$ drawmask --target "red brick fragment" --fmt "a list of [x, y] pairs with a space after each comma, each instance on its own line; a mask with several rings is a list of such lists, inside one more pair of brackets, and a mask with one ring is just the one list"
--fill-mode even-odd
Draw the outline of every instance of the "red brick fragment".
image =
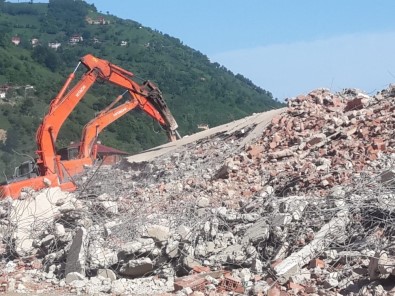
[[253, 145], [249, 147], [247, 151], [248, 151], [248, 154], [249, 158], [259, 158], [261, 155], [264, 149], [263, 146], [259, 145]]
[[334, 107], [341, 107], [343, 104], [340, 98], [338, 97], [333, 97], [332, 99], [332, 103]]
[[347, 102], [347, 104], [344, 110], [346, 112], [354, 110], [358, 110], [363, 109], [363, 102], [361, 98], [356, 98], [352, 100]]
[[281, 259], [277, 259], [271, 262], [271, 268], [273, 269], [274, 268], [284, 260]]
[[249, 190], [244, 190], [246, 191], [242, 191], [241, 194], [243, 197], [250, 197], [254, 194]]
[[274, 286], [270, 288], [267, 293], [268, 296], [279, 296], [281, 295], [281, 291], [279, 287], [275, 286]]
[[281, 117], [282, 116], [279, 115], [275, 116], [272, 120], [272, 124], [274, 125], [278, 125], [281, 119]]
[[177, 279], [174, 283], [174, 287], [175, 291], [178, 291], [188, 287], [192, 289], [194, 291], [205, 291], [205, 287], [208, 283], [206, 279], [201, 277], [197, 274], [195, 275], [189, 276]]
[[373, 141], [373, 148], [377, 150], [385, 151], [386, 150], [386, 146], [384, 140], [381, 138], [374, 138]]
[[305, 292], [308, 294], [316, 293], [318, 289], [316, 288], [318, 287], [312, 286], [308, 286], [306, 287], [305, 288]]
[[314, 268], [318, 267], [322, 269], [325, 268], [325, 262], [323, 260], [316, 258], [317, 259], [312, 259], [310, 262], [309, 266], [310, 268]]
[[307, 142], [309, 144], [307, 145], [313, 146], [326, 140], [326, 138], [321, 135], [322, 136], [318, 136], [314, 137]]
[[287, 288], [292, 290], [297, 293], [304, 290], [304, 286], [301, 285], [296, 283], [290, 282], [288, 282], [287, 287]]
[[196, 267], [195, 265], [192, 269], [193, 272], [198, 273], [205, 273], [210, 272], [210, 268], [206, 266], [202, 266], [198, 265]]
[[220, 291], [232, 291], [234, 292], [243, 294], [244, 293], [244, 289], [240, 281], [237, 280], [229, 275], [225, 275], [224, 278], [221, 283], [219, 288], [217, 289]]
[[279, 133], [275, 133], [273, 136], [273, 141], [277, 142], [275, 143], [280, 143], [281, 139], [282, 139], [281, 135]]

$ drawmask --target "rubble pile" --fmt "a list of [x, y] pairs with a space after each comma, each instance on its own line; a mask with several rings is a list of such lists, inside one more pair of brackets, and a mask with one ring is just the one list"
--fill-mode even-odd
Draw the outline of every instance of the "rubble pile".
[[[395, 295], [395, 255], [395, 155], [394, 150], [395, 88], [390, 87], [373, 97], [351, 90], [332, 95], [328, 90], [317, 90], [290, 100], [288, 110], [266, 127], [253, 125], [218, 134], [180, 148], [172, 153], [145, 163], [124, 162], [116, 167], [97, 166], [78, 179], [80, 191], [64, 195], [53, 189], [37, 194], [27, 191], [19, 201], [5, 200], [0, 202], [1, 267], [0, 290], [24, 293], [85, 293], [91, 295], [236, 295]], [[259, 130], [258, 137], [251, 136]]]
[[247, 149], [250, 157], [256, 157], [262, 169], [268, 172], [269, 183], [276, 188], [278, 194], [286, 195], [295, 192], [309, 192], [314, 189], [315, 194], [323, 195], [327, 193], [327, 189], [340, 184], [351, 184], [354, 175], [372, 173], [384, 168], [375, 166], [376, 162], [380, 155], [394, 153], [395, 149], [395, 86], [391, 86], [372, 97], [353, 89], [347, 89], [340, 93], [331, 94], [328, 89], [319, 89], [289, 100], [287, 112], [274, 118], [271, 125], [258, 142]]
[[[395, 259], [395, 250], [392, 239], [395, 234], [394, 223], [395, 195], [392, 189], [386, 189], [377, 182], [363, 188], [335, 187], [326, 198], [309, 196], [290, 196], [281, 198], [272, 194], [273, 189], [269, 187], [236, 210], [228, 207], [211, 207], [208, 197], [202, 197], [197, 203], [171, 207], [160, 213], [149, 211], [153, 204], [137, 204], [135, 210], [122, 211], [122, 201], [107, 194], [94, 198], [80, 198], [70, 197], [57, 203], [57, 213], [41, 234], [37, 236], [29, 256], [16, 256], [3, 264], [3, 279], [8, 278], [7, 287], [8, 291], [56, 291], [60, 288], [72, 293], [111, 293], [115, 295], [176, 293], [187, 296], [188, 291], [197, 291], [208, 294], [224, 291], [255, 295], [281, 290], [291, 295], [296, 291], [324, 294], [354, 292], [370, 288], [365, 285], [366, 281], [375, 289], [385, 289], [379, 280], [395, 273], [392, 263]], [[110, 204], [119, 208], [103, 206]], [[9, 220], [2, 218], [2, 224]]]

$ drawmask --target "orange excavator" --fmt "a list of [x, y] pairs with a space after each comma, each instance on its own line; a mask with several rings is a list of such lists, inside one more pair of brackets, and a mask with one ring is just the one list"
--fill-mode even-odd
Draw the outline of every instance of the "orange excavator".
[[[51, 101], [49, 110], [39, 127], [36, 134], [37, 149], [36, 153], [38, 157], [35, 161], [27, 161], [16, 168], [12, 179], [8, 180], [0, 186], [0, 197], [7, 197], [18, 198], [24, 188], [39, 190], [48, 187], [58, 187], [66, 191], [73, 191], [77, 188], [71, 177], [81, 171], [73, 169], [74, 166], [83, 167], [84, 161], [88, 161], [86, 156], [71, 161], [67, 163], [61, 161], [61, 157], [56, 153], [56, 140], [61, 127], [72, 111], [81, 100], [93, 84], [98, 80], [116, 85], [126, 90], [132, 96], [133, 108], [138, 106], [146, 113], [157, 121], [166, 131], [170, 141], [175, 141], [178, 135], [177, 130], [178, 126], [176, 122], [159, 91], [152, 83], [148, 82], [141, 85], [133, 80], [134, 74], [105, 60], [97, 58], [89, 54], [80, 59], [79, 63], [75, 69], [70, 75], [56, 97]], [[87, 69], [79, 81], [67, 92], [70, 85], [80, 64], [84, 65]]]
[[[145, 104], [145, 97], [153, 104], [155, 108], [154, 112], [156, 116], [152, 116], [150, 111], [146, 113], [158, 121], [167, 134], [169, 142], [181, 137], [176, 130], [172, 130], [166, 127], [170, 125], [160, 119], [163, 118], [172, 118], [168, 113], [164, 116], [161, 115], [158, 110], [169, 110], [166, 106], [161, 92], [157, 86], [150, 81], [145, 81], [141, 86], [145, 90], [144, 94], [139, 94], [131, 92], [127, 90], [123, 94], [118, 96], [112, 103], [100, 112], [89, 122], [85, 125], [82, 134], [81, 140], [78, 147], [71, 148], [72, 152], [66, 153], [64, 157], [68, 160], [61, 160], [62, 165], [70, 175], [80, 174], [84, 169], [84, 167], [93, 165], [93, 164], [97, 158], [97, 145], [96, 141], [100, 133], [109, 125], [137, 107], [146, 112], [146, 108], [150, 105]], [[127, 92], [130, 98], [123, 103], [117, 105]], [[78, 153], [73, 152], [78, 149]]]

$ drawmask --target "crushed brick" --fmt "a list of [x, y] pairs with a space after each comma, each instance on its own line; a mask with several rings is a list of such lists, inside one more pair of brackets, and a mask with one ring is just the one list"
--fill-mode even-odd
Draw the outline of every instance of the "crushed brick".
[[325, 262], [323, 260], [319, 259], [314, 259], [310, 261], [309, 266], [310, 268], [314, 268], [318, 267], [322, 269], [326, 268], [325, 267]]
[[[272, 180], [272, 185], [280, 192], [298, 190], [308, 191], [313, 189], [317, 194], [324, 195], [331, 186], [339, 184], [345, 185], [352, 180], [354, 168], [358, 171], [374, 172], [374, 168], [369, 168], [371, 161], [378, 159], [380, 153], [394, 153], [395, 145], [391, 145], [395, 123], [395, 117], [388, 112], [395, 102], [395, 96], [391, 86], [372, 97], [353, 89], [347, 89], [339, 93], [332, 93], [326, 89], [317, 89], [307, 94], [288, 99], [288, 111], [273, 119], [271, 124], [263, 134], [262, 138], [258, 140], [264, 151], [256, 161], [256, 165], [263, 169]], [[330, 166], [318, 163], [318, 159], [330, 160]], [[322, 171], [327, 166], [328, 176], [323, 176]], [[313, 167], [305, 167], [305, 164], [313, 164]]]

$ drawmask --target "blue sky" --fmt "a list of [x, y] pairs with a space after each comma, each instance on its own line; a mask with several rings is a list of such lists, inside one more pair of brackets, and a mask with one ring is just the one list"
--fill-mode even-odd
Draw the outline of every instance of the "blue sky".
[[197, 1], [185, 0], [161, 0], [139, 1], [111, 0], [86, 0], [94, 4], [99, 11], [132, 20], [180, 39], [183, 43], [207, 55], [211, 61], [220, 63], [235, 73], [239, 73], [245, 76], [261, 87], [272, 92], [274, 96], [282, 99], [302, 94], [319, 87], [325, 87], [335, 91], [348, 87], [359, 88], [368, 93], [373, 93], [387, 87], [389, 83], [395, 82], [395, 0], [298, 0], [201, 0]]

